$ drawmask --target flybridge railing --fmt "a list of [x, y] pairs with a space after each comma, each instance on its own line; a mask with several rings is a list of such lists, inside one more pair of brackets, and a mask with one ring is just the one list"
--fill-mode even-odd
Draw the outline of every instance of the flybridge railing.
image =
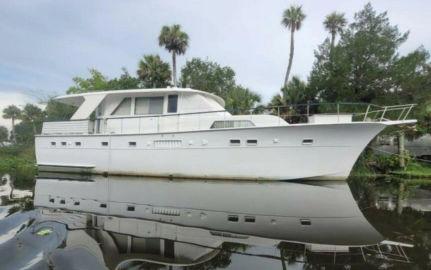
[[[359, 121], [364, 122], [378, 122], [394, 120], [406, 120], [416, 104], [383, 106], [361, 103], [307, 103], [305, 104], [298, 104], [281, 106], [265, 107], [261, 106], [250, 110], [245, 110], [230, 112], [226, 110], [199, 112], [171, 114], [107, 117], [98, 118], [94, 121], [86, 120], [82, 120], [55, 122], [44, 122], [43, 127], [42, 134], [77, 134], [110, 133], [122, 134], [139, 133], [189, 131], [206, 129], [211, 128], [215, 121], [232, 120], [239, 120], [235, 123], [230, 123], [224, 128], [231, 127], [245, 127], [246, 123], [240, 121], [245, 120], [253, 124], [259, 120], [261, 125], [283, 125], [287, 124], [283, 120], [291, 124], [302, 123], [320, 122], [326, 123]], [[260, 118], [255, 115], [274, 115], [279, 118]], [[231, 113], [242, 115], [239, 117], [231, 118]]]
[[310, 116], [317, 115], [335, 115], [339, 117], [346, 115], [352, 115], [352, 121], [373, 122], [391, 121], [402, 120], [406, 120], [409, 115], [416, 104], [395, 105], [387, 106], [383, 106], [365, 103], [352, 103], [342, 102], [340, 103], [314, 103], [296, 104], [280, 106], [266, 107], [259, 107], [249, 110], [249, 114], [263, 113], [267, 113], [278, 116], [290, 123], [297, 123], [308, 122]]

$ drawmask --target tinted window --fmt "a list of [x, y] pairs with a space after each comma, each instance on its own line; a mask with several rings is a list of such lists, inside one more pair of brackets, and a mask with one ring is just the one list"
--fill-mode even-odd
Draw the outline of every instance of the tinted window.
[[169, 95], [168, 98], [168, 113], [176, 113], [177, 111], [178, 99], [178, 95]]
[[254, 126], [253, 122], [252, 122], [248, 120], [227, 120], [223, 121], [217, 120], [219, 121], [214, 121], [211, 127], [211, 129], [228, 128], [241, 128], [250, 127]]
[[163, 102], [164, 98], [162, 97], [140, 97], [135, 99], [135, 115], [157, 114], [162, 114], [163, 112]]

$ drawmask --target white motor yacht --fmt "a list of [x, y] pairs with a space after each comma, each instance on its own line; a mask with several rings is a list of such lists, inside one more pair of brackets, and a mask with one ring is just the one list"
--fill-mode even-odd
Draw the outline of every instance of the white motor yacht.
[[[369, 106], [359, 119], [351, 114], [308, 114], [308, 123], [288, 124], [281, 115], [255, 114], [233, 115], [225, 110], [223, 99], [210, 93], [191, 89], [175, 88], [165, 89], [147, 89], [104, 91], [69, 95], [58, 97], [56, 101], [79, 107], [69, 121], [44, 122], [41, 134], [36, 136], [36, 156], [39, 169], [43, 171], [89, 172], [94, 173], [117, 175], [131, 175], [185, 178], [286, 180], [297, 179], [346, 179], [360, 154], [371, 140], [387, 126], [416, 123], [406, 118], [414, 105], [407, 105], [380, 107]], [[395, 111], [400, 112], [394, 121], [387, 118]]]

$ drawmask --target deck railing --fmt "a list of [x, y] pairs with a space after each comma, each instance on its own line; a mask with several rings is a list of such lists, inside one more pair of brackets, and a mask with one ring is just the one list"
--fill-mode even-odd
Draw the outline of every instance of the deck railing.
[[[233, 119], [254, 121], [258, 120], [259, 115], [273, 115], [279, 118], [265, 119], [270, 125], [283, 125], [287, 124], [283, 120], [291, 124], [311, 122], [313, 116], [320, 116], [324, 115], [333, 116], [331, 121], [341, 122], [346, 121], [379, 122], [393, 120], [406, 120], [408, 116], [416, 104], [383, 106], [361, 103], [307, 103], [305, 104], [296, 104], [283, 106], [265, 107], [261, 106], [248, 110], [229, 112], [227, 110], [159, 115], [118, 116], [112, 117], [95, 119], [95, 121], [83, 120], [52, 122], [45, 122], [43, 126], [42, 134], [75, 134], [108, 133], [124, 134], [125, 133], [147, 133], [170, 132], [199, 130], [209, 128], [214, 121], [219, 120]], [[242, 115], [240, 118], [236, 117], [232, 118], [230, 114], [237, 115]]]

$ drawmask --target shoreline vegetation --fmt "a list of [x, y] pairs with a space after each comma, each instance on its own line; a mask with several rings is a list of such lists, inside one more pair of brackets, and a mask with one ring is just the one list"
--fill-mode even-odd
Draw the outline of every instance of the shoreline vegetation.
[[[168, 51], [172, 57], [171, 64], [155, 54], [147, 54], [137, 61], [137, 69], [134, 74], [123, 68], [121, 74], [115, 78], [109, 78], [97, 69], [89, 69], [89, 77], [76, 77], [72, 79], [73, 84], [65, 91], [69, 94], [107, 90], [150, 88], [161, 88], [169, 86], [189, 87], [213, 93], [223, 98], [226, 102], [226, 109], [233, 114], [247, 114], [254, 108], [275, 107], [284, 107], [280, 113], [292, 122], [299, 121], [298, 115], [305, 115], [305, 108], [297, 105], [311, 103], [319, 105], [310, 113], [323, 112], [325, 104], [332, 103], [367, 103], [393, 105], [398, 104], [417, 104], [410, 117], [419, 121], [415, 127], [387, 128], [383, 134], [401, 138], [417, 138], [425, 134], [431, 134], [431, 64], [429, 52], [422, 46], [407, 53], [401, 54], [399, 48], [408, 38], [410, 32], [401, 32], [396, 25], [390, 22], [386, 12], [377, 12], [369, 2], [355, 14], [352, 21], [348, 22], [343, 13], [335, 12], [328, 14], [322, 23], [328, 35], [314, 51], [315, 57], [312, 69], [306, 81], [295, 75], [294, 45], [306, 42], [294, 38], [296, 33], [307, 26], [306, 10], [301, 6], [292, 6], [280, 13], [280, 26], [287, 29], [286, 39], [290, 39], [290, 47], [285, 49], [288, 56], [285, 77], [280, 79], [281, 90], [267, 104], [263, 103], [259, 94], [253, 88], [238, 84], [235, 71], [231, 68], [205, 58], [189, 57], [183, 66], [179, 67], [177, 76], [177, 58], [186, 54], [190, 43], [189, 35], [177, 24], [162, 27], [159, 36], [154, 38], [154, 42]], [[32, 188], [37, 171], [35, 164], [34, 135], [40, 133], [43, 121], [57, 121], [68, 120], [75, 111], [73, 107], [56, 102], [52, 98], [44, 101], [46, 105], [44, 109], [34, 104], [28, 104], [21, 108], [12, 104], [3, 110], [3, 118], [10, 119], [12, 127], [11, 131], [0, 125], [0, 175], [10, 174], [14, 188]], [[400, 177], [406, 179], [420, 178], [431, 182], [431, 163], [420, 163], [409, 157], [405, 151], [402, 156], [392, 155], [379, 155], [367, 148], [359, 158], [351, 174], [352, 178], [358, 176], [377, 179], [381, 176]]]

